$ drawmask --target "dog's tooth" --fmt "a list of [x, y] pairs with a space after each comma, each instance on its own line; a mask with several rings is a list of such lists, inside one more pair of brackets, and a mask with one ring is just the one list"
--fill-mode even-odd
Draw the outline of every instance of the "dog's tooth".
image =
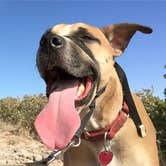
[[85, 89], [84, 84], [82, 82], [79, 86], [79, 89], [78, 87], [76, 98], [80, 96], [83, 92]]

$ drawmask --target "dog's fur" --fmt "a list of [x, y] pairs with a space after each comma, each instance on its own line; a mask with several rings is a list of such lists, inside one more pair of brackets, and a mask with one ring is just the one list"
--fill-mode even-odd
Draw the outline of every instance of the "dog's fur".
[[[106, 86], [104, 93], [96, 99], [96, 107], [93, 115], [87, 125], [86, 130], [94, 130], [102, 128], [110, 124], [114, 120], [122, 106], [123, 100], [123, 96], [122, 87], [115, 69], [114, 67], [115, 57], [121, 55], [127, 46], [131, 38], [137, 30], [143, 33], [151, 33], [152, 30], [148, 27], [143, 26], [136, 24], [130, 24], [126, 23], [122, 24], [117, 24], [101, 28], [94, 27], [83, 23], [77, 23], [70, 25], [64, 24], [56, 25], [45, 33], [53, 35], [57, 35], [63, 38], [65, 45], [59, 52], [50, 48], [49, 51], [43, 50], [43, 48], [39, 48], [37, 63], [41, 75], [45, 80], [47, 76], [44, 64], [48, 63], [47, 68], [52, 68], [52, 66], [60, 65], [67, 72], [77, 77], [87, 75], [92, 73], [91, 68], [88, 69], [89, 66], [93, 67], [98, 73], [97, 81], [93, 90], [87, 100], [82, 103], [78, 104], [78, 108], [81, 118], [86, 112], [87, 108], [95, 96], [96, 92]], [[143, 138], [139, 137], [133, 120], [129, 117], [125, 124], [115, 136], [112, 140], [112, 145], [111, 149], [114, 155], [113, 159], [108, 166], [159, 166], [156, 143], [155, 129], [139, 98], [135, 95], [132, 95], [140, 117], [146, 129], [146, 137]], [[94, 141], [83, 140], [80, 146], [76, 148], [72, 148], [67, 151], [64, 156], [64, 166], [99, 166], [98, 157], [99, 152], [104, 149], [102, 140]], [[77, 45], [77, 41], [81, 40], [91, 52], [93, 56], [93, 58], [89, 56], [86, 52]], [[59, 62], [53, 55], [55, 51], [63, 58], [63, 65], [62, 62], [62, 58]], [[47, 56], [48, 53], [53, 56], [48, 60]], [[77, 63], [76, 67], [69, 63]], [[74, 43], [71, 37], [71, 35], [74, 39]], [[41, 45], [45, 45], [44, 41]], [[49, 95], [49, 91], [47, 88], [48, 93]]]

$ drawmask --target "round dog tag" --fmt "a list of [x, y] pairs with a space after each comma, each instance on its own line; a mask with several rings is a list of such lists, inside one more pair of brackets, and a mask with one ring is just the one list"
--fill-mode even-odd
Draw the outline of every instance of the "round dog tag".
[[103, 166], [105, 166], [111, 162], [113, 157], [113, 153], [111, 152], [101, 151], [103, 152], [100, 152], [98, 157], [99, 159], [100, 164]]

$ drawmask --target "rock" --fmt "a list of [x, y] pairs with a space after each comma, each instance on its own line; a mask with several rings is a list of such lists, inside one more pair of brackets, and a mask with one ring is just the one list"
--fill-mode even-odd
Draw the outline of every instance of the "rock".
[[35, 160], [33, 161], [39, 161], [43, 159], [42, 155], [38, 154], [39, 155], [35, 155], [34, 158]]

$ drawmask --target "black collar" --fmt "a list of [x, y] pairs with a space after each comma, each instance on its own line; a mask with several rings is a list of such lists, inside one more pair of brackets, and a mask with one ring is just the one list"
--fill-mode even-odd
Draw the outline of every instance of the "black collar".
[[129, 112], [130, 117], [132, 118], [135, 125], [137, 129], [137, 132], [140, 137], [145, 137], [146, 135], [146, 133], [144, 125], [143, 125], [139, 115], [133, 99], [128, 83], [128, 81], [125, 73], [118, 63], [116, 62], [115, 61], [115, 65], [114, 65], [119, 78], [122, 86], [124, 98], [124, 100], [127, 104], [129, 108], [130, 111]]

